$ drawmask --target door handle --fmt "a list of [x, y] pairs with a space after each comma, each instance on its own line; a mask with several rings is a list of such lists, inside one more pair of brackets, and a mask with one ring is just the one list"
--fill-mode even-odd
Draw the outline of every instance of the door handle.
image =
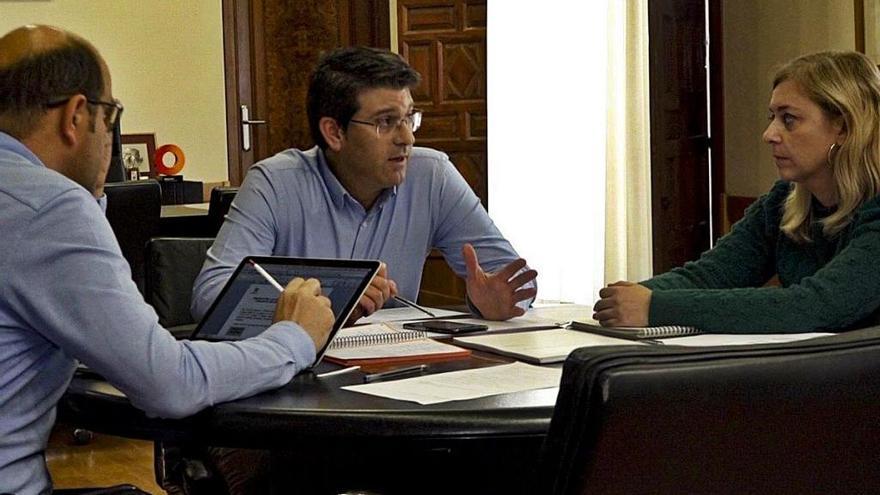
[[248, 105], [240, 105], [241, 121], [242, 143], [242, 151], [250, 151], [252, 138], [251, 131], [251, 125], [264, 125], [268, 123], [264, 120], [251, 120], [250, 117]]

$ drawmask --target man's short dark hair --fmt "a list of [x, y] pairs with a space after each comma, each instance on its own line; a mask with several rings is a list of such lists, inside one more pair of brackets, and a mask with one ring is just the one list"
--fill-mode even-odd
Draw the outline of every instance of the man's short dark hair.
[[319, 61], [311, 76], [307, 100], [308, 119], [312, 136], [317, 145], [326, 150], [327, 144], [319, 128], [319, 120], [324, 117], [334, 118], [344, 130], [359, 108], [357, 99], [362, 90], [376, 88], [411, 89], [418, 85], [420, 76], [402, 57], [386, 50], [364, 47], [348, 47], [335, 50], [324, 55]]
[[20, 139], [27, 137], [35, 130], [39, 120], [47, 109], [46, 105], [54, 99], [81, 94], [92, 100], [99, 100], [104, 91], [104, 80], [98, 55], [92, 47], [82, 40], [71, 37], [65, 45], [25, 57], [8, 66], [0, 68], [0, 130]]

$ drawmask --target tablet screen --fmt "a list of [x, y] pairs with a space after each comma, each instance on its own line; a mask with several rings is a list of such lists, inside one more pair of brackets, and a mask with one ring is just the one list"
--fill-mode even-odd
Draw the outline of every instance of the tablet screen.
[[[317, 278], [321, 283], [322, 293], [330, 299], [335, 320], [332, 334], [344, 324], [379, 267], [379, 262], [370, 260], [348, 260], [277, 257], [246, 257], [239, 265], [193, 334], [193, 338], [212, 340], [240, 340], [258, 335], [272, 324], [279, 291], [248, 262], [252, 260], [258, 264], [284, 287], [293, 278]], [[319, 359], [323, 352], [318, 352]]]

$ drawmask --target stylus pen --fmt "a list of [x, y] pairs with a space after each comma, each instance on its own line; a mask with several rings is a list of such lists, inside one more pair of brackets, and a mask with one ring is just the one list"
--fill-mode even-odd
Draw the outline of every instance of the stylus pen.
[[360, 366], [352, 366], [332, 371], [322, 373], [314, 375], [318, 378], [324, 378], [347, 373], [355, 371], [360, 370]]
[[394, 295], [393, 299], [405, 305], [418, 310], [424, 313], [433, 318], [436, 316], [436, 315], [415, 303], [404, 298], [399, 296]]
[[393, 378], [409, 374], [420, 373], [426, 369], [428, 365], [422, 364], [420, 365], [412, 366], [394, 369], [394, 370], [383, 372], [364, 375], [364, 382], [368, 383], [374, 381], [389, 378]]
[[280, 292], [284, 292], [284, 287], [259, 265], [252, 260], [249, 260], [249, 262], [259, 274], [271, 284]]

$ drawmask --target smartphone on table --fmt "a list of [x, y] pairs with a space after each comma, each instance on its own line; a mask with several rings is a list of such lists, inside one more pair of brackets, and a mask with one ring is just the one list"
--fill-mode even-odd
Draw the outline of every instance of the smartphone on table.
[[447, 320], [425, 320], [420, 321], [404, 323], [403, 327], [406, 329], [440, 333], [449, 334], [458, 334], [488, 330], [487, 325], [453, 321]]

